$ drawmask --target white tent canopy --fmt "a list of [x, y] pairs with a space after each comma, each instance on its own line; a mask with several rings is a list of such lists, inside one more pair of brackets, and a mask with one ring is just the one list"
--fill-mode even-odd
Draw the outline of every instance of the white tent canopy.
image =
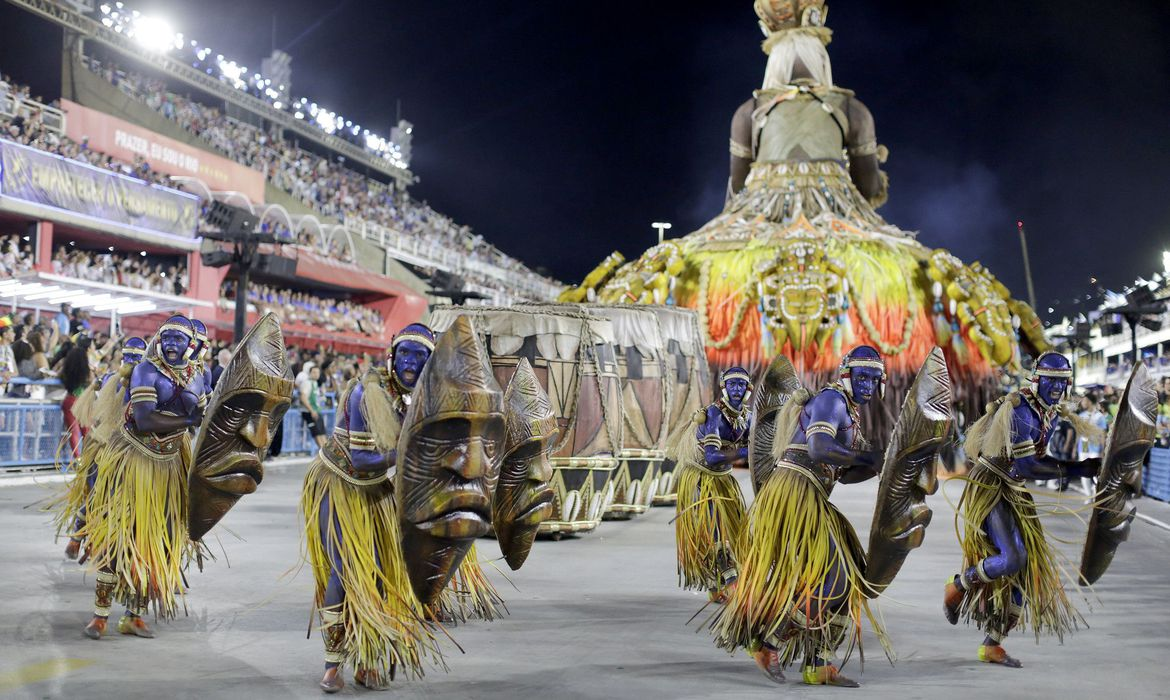
[[57, 310], [62, 303], [70, 303], [74, 308], [87, 309], [96, 314], [108, 316], [114, 321], [120, 316], [134, 315], [214, 307], [210, 302], [151, 291], [72, 278], [48, 273], [33, 272], [0, 281], [0, 304], [10, 305], [14, 312], [20, 306], [41, 310]]

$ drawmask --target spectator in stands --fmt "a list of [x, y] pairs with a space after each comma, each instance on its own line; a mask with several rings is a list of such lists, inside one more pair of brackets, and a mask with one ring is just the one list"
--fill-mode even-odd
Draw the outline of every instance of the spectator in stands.
[[311, 361], [305, 364], [304, 379], [298, 386], [298, 397], [302, 418], [319, 449], [325, 446], [326, 435], [325, 426], [320, 413], [320, 368]]
[[216, 357], [216, 363], [212, 370], [212, 387], [214, 388], [227, 365], [231, 361], [232, 353], [227, 348], [220, 349]]
[[89, 353], [91, 341], [87, 335], [79, 334], [73, 340], [64, 357], [60, 374], [60, 379], [66, 391], [61, 407], [65, 428], [69, 436], [70, 447], [75, 458], [80, 457], [80, 442], [85, 432], [72, 412], [73, 406], [91, 380]]
[[55, 325], [58, 333], [62, 338], [71, 335], [72, 317], [73, 309], [70, 303], [66, 302], [61, 304], [59, 313], [55, 316]]
[[1170, 448], [1170, 396], [1163, 392], [1160, 397], [1156, 428], [1157, 432], [1157, 447]]
[[[1108, 420], [1105, 413], [1101, 411], [1099, 403], [1094, 395], [1088, 393], [1080, 399], [1078, 416], [1089, 424], [1101, 429], [1103, 433], [1108, 427]], [[1078, 459], [1082, 460], [1101, 456], [1102, 448], [1101, 442], [1087, 437], [1080, 437], [1078, 447]], [[1087, 496], [1085, 503], [1090, 503], [1095, 493], [1094, 479], [1090, 477], [1081, 477], [1082, 490]]]
[[[26, 337], [27, 343], [31, 348], [32, 353], [30, 358], [33, 370], [29, 379], [38, 380], [52, 375], [46, 352], [47, 346], [44, 332], [39, 326]], [[19, 360], [18, 367], [22, 376], [27, 376], [24, 369], [19, 367]]]
[[[13, 353], [16, 364], [18, 377], [32, 381], [39, 379], [39, 372], [33, 360], [33, 348], [27, 341], [22, 339], [15, 342], [13, 346]], [[30, 398], [30, 392], [27, 384], [15, 384], [8, 387], [7, 396], [14, 398]]]
[[0, 317], [0, 395], [7, 393], [9, 380], [17, 375], [17, 366], [12, 345], [15, 340], [15, 329], [10, 316]]
[[91, 326], [89, 318], [89, 312], [83, 309], [74, 308], [72, 312], [69, 335], [72, 335], [83, 332], [87, 333], [91, 330]]

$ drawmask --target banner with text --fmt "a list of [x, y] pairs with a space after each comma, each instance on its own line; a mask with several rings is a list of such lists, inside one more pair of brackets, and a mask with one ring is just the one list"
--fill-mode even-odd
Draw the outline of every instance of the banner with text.
[[89, 148], [127, 162], [132, 162], [137, 155], [143, 157], [153, 170], [174, 176], [187, 176], [199, 178], [213, 191], [238, 191], [255, 204], [264, 204], [265, 179], [262, 173], [231, 160], [188, 145], [113, 116], [63, 99], [61, 104], [66, 116], [66, 136], [79, 143], [87, 140]]
[[196, 196], [146, 183], [140, 180], [0, 139], [0, 196], [9, 197], [114, 223], [137, 227], [145, 230], [187, 237], [195, 237], [201, 206]]

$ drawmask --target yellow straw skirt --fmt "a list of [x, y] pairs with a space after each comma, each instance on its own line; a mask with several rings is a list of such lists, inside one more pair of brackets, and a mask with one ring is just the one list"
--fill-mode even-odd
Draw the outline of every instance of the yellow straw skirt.
[[[94, 463], [104, 444], [94, 437], [92, 431], [84, 440], [80, 456], [76, 459], [72, 459], [66, 466], [70, 476], [63, 489], [58, 489], [52, 498], [42, 509], [51, 513], [57, 537], [65, 536], [70, 537], [79, 536], [73, 529], [78, 514], [89, 498], [90, 489], [87, 479], [89, 468]], [[60, 454], [71, 454], [67, 449]]]
[[722, 589], [724, 585], [722, 578], [725, 566], [734, 565], [733, 544], [741, 535], [746, 517], [744, 500], [738, 483], [730, 470], [719, 474], [688, 461], [678, 469], [677, 512], [675, 523], [679, 582], [684, 589], [706, 591]]
[[[715, 616], [710, 625], [718, 646], [731, 651], [741, 647], [755, 649], [764, 641], [779, 649], [786, 665], [797, 656], [835, 651], [848, 637], [850, 642], [846, 657], [860, 644], [861, 615], [866, 615], [888, 654], [892, 655], [884, 633], [864, 594], [864, 550], [847, 518], [830, 503], [822, 485], [805, 468], [780, 462], [763, 486], [748, 513], [748, 524], [735, 545], [739, 564], [739, 581], [727, 604]], [[840, 589], [842, 582], [847, 587], [844, 600], [835, 613], [821, 612], [822, 590]], [[843, 576], [845, 581], [829, 581], [832, 576]]]
[[1017, 625], [1020, 630], [1031, 629], [1037, 640], [1043, 635], [1053, 635], [1062, 640], [1064, 635], [1087, 623], [1067, 596], [1062, 578], [1077, 591], [1081, 590], [1074, 576], [1063, 563], [1063, 558], [1047, 539], [1033, 498], [1023, 484], [998, 473], [981, 461], [966, 478], [956, 517], [956, 528], [962, 523], [960, 538], [965, 569], [998, 552], [983, 528], [983, 523], [997, 503], [1003, 501], [1010, 509], [1020, 530], [1027, 556], [1025, 566], [1017, 573], [995, 579], [989, 584], [978, 584], [965, 596], [960, 612], [961, 617], [987, 633], [1004, 635], [1011, 629], [1013, 608], [1012, 589], [1016, 587], [1023, 595], [1023, 609], [1013, 611], [1020, 616]]
[[463, 622], [470, 620], [492, 621], [508, 613], [502, 598], [485, 574], [479, 560], [476, 545], [473, 544], [453, 576], [448, 586], [443, 590], [437, 603], [440, 620]]
[[[392, 669], [414, 677], [423, 676], [423, 657], [430, 656], [441, 665], [442, 659], [435, 637], [425, 619], [423, 606], [413, 592], [403, 558], [400, 528], [391, 484], [385, 481], [370, 485], [354, 484], [332, 469], [319, 455], [308, 466], [300, 504], [305, 523], [307, 558], [312, 568], [316, 586], [316, 606], [323, 611], [339, 612], [345, 630], [340, 662], [358, 669], [378, 670], [387, 677]], [[332, 568], [331, 552], [336, 552], [341, 563], [340, 579], [346, 596], [340, 608], [325, 608], [325, 594]], [[318, 519], [322, 507], [328, 507], [334, 526], [329, 529], [328, 542], [322, 539]]]
[[94, 571], [112, 571], [117, 577], [114, 597], [137, 611], [152, 607], [157, 618], [170, 619], [177, 615], [176, 593], [181, 597], [184, 584], [182, 573], [185, 556], [195, 551], [187, 537], [187, 482], [191, 461], [190, 435], [185, 431], [149, 446], [123, 428], [114, 434], [108, 444], [97, 455], [98, 472], [87, 510], [87, 523], [77, 535], [86, 538], [90, 554], [87, 567]]
[[95, 388], [96, 382], [90, 382], [76, 401], [72, 408], [72, 412], [79, 425], [87, 429], [94, 425], [97, 394], [98, 392]]

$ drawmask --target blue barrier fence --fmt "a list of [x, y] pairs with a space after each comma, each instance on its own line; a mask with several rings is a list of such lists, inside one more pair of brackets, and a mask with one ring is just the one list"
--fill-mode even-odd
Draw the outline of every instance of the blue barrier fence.
[[1145, 495], [1164, 501], [1170, 501], [1170, 449], [1154, 447], [1151, 451], [1149, 460], [1144, 469], [1143, 478], [1143, 491]]
[[[0, 469], [44, 466], [54, 464], [64, 432], [63, 419], [59, 404], [53, 402], [31, 401], [9, 401], [0, 403]], [[282, 455], [303, 453], [312, 455], [316, 453], [317, 447], [299, 411], [294, 409], [287, 412], [283, 420]], [[320, 411], [327, 435], [332, 431], [335, 420], [335, 409], [327, 409]], [[67, 457], [67, 452], [62, 452], [62, 458]]]
[[16, 401], [0, 404], [0, 467], [20, 467], [53, 464], [64, 432], [62, 414], [58, 404], [35, 401]]
[[[285, 415], [283, 421], [283, 433], [281, 451], [280, 455], [303, 453], [315, 455], [318, 448], [299, 410], [291, 409]], [[332, 432], [335, 422], [336, 409], [324, 409], [320, 411], [320, 418], [324, 423], [326, 437]]]

